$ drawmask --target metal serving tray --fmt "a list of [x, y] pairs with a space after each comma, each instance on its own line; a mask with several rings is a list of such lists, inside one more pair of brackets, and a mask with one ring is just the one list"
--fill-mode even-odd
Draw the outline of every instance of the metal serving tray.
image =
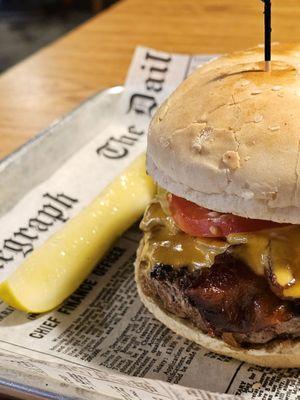
[[[53, 174], [62, 164], [84, 145], [95, 137], [95, 131], [98, 134], [108, 126], [115, 114], [119, 98], [124, 88], [118, 86], [103, 91], [88, 99], [66, 116], [56, 121], [50, 126], [9, 156], [0, 161], [0, 216], [10, 209], [30, 190]], [[6, 398], [35, 399], [80, 399], [80, 395], [76, 389], [71, 390], [58, 384], [47, 391], [39, 389], [38, 382], [36, 387], [28, 386], [26, 381], [20, 383], [20, 376], [17, 382], [9, 371], [0, 370], [0, 398]], [[107, 399], [106, 396], [97, 395], [97, 399]], [[28, 179], [20, 179], [24, 174], [25, 169]], [[95, 115], [98, 117], [95, 130]], [[18, 185], [13, 184], [18, 181]]]

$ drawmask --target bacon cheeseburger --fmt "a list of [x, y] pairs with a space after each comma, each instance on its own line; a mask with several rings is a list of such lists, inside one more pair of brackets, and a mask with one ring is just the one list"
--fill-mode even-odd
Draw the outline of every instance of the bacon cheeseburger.
[[136, 265], [136, 279], [140, 296], [147, 308], [170, 329], [212, 351], [264, 366], [279, 367], [300, 367], [300, 76], [300, 48], [288, 45], [273, 45], [272, 72], [263, 72], [263, 49], [259, 47], [225, 56], [206, 64], [184, 81], [159, 109], [150, 125], [147, 155], [147, 170], [159, 185], [157, 197], [146, 210], [141, 226], [144, 236], [139, 247]]

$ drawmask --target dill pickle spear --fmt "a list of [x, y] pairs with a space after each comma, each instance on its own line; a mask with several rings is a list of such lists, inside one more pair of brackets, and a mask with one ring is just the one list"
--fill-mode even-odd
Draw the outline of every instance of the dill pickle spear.
[[136, 221], [140, 218], [155, 193], [155, 185], [150, 177], [146, 174], [145, 165], [145, 155], [141, 155], [94, 199], [92, 203], [85, 208], [76, 216], [67, 222], [63, 227], [29, 255], [21, 265], [4, 281], [0, 285], [0, 298], [7, 303], [15, 308], [26, 312], [39, 313], [50, 311], [62, 303], [68, 296], [73, 293], [88, 275], [118, 237]]

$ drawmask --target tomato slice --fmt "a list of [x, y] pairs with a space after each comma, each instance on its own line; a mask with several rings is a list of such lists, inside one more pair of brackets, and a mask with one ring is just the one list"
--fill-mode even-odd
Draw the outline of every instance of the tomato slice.
[[284, 224], [274, 223], [276, 222], [254, 219], [250, 219], [237, 216], [231, 214], [221, 213], [209, 210], [185, 199], [172, 194], [169, 194], [169, 206], [171, 214], [177, 225], [181, 230], [193, 236], [202, 237], [224, 237], [232, 233], [247, 232], [284, 226]]

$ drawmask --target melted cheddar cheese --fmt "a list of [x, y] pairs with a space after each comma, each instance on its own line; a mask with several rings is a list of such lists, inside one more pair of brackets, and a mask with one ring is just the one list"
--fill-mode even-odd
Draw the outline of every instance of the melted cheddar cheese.
[[145, 244], [143, 254], [150, 261], [151, 266], [156, 263], [169, 264], [176, 268], [186, 266], [191, 270], [204, 267], [210, 267], [214, 262], [216, 256], [228, 250], [236, 258], [241, 260], [251, 268], [258, 275], [268, 275], [275, 286], [279, 288], [282, 296], [288, 298], [300, 298], [300, 226], [296, 225], [248, 233], [238, 233], [229, 235], [225, 240], [218, 239], [193, 237], [179, 230], [176, 226], [171, 216], [162, 209], [160, 202], [156, 200], [149, 205], [140, 227], [145, 233]]
[[149, 259], [152, 265], [159, 263], [169, 265], [176, 267], [185, 266], [192, 270], [193, 269], [207, 266], [208, 267], [214, 263], [215, 256], [224, 252], [230, 245], [225, 241], [214, 239], [208, 239], [193, 237], [177, 229], [171, 217], [166, 215], [163, 211], [159, 202], [153, 202], [147, 210], [141, 224], [141, 228], [145, 233], [145, 243], [143, 251], [143, 258]]
[[283, 297], [287, 297], [300, 298], [300, 225], [291, 225], [286, 227], [248, 233], [231, 234], [227, 238], [228, 243], [235, 245], [233, 255], [245, 262], [256, 274], [263, 275], [267, 272], [271, 276], [273, 281], [281, 288]]

